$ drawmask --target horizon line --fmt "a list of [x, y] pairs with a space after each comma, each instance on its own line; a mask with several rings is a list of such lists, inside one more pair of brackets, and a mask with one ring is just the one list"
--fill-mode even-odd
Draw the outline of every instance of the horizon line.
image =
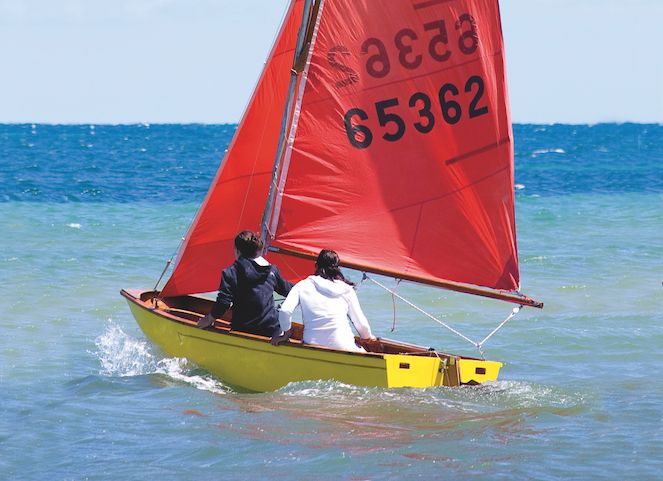
[[[0, 121], [0, 126], [104, 126], [142, 126], [146, 127], [155, 126], [237, 126], [240, 121], [234, 122], [131, 122], [10, 122]], [[586, 122], [565, 122], [561, 121], [547, 122], [512, 122], [512, 125], [552, 126], [557, 125], [580, 126], [617, 125], [650, 125], [663, 126], [663, 122], [647, 121], [637, 121], [627, 120], [625, 121], [608, 121]]]

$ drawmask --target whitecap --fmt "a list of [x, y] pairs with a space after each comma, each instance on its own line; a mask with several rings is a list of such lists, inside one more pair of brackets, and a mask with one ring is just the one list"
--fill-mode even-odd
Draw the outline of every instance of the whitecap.
[[81, 224], [79, 223], [70, 223], [65, 226], [76, 229], [81, 229]]
[[525, 188], [525, 185], [523, 184], [515, 184], [515, 190], [521, 190]]
[[566, 154], [566, 150], [559, 148], [555, 148], [551, 149], [537, 149], [533, 151], [532, 156], [533, 157], [544, 154], [548, 154], [552, 153], [557, 154]]

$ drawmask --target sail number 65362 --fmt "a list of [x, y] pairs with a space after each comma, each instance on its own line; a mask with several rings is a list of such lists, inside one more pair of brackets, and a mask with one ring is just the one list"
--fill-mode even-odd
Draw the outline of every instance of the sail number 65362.
[[[473, 94], [469, 104], [465, 107], [456, 99], [460, 92], [457, 86], [451, 83], [446, 83], [438, 90], [438, 101], [441, 115], [444, 122], [451, 125], [458, 124], [465, 114], [468, 118], [473, 118], [487, 114], [489, 110], [487, 105], [480, 105], [485, 90], [484, 81], [480, 76], [475, 75], [470, 77], [465, 83], [463, 92]], [[400, 105], [398, 97], [375, 102], [375, 111], [379, 125], [385, 129], [381, 136], [385, 141], [393, 142], [397, 141], [403, 137], [407, 130], [406, 121], [393, 110]], [[347, 136], [351, 145], [359, 149], [366, 149], [372, 144], [374, 136], [370, 128], [366, 125], [361, 123], [369, 120], [368, 112], [359, 108], [351, 108], [344, 114], [344, 124]], [[433, 103], [429, 96], [422, 92], [416, 92], [408, 99], [408, 107], [416, 110], [419, 117], [418, 121], [412, 124], [415, 130], [423, 134], [427, 134], [434, 128], [437, 118], [433, 108]]]

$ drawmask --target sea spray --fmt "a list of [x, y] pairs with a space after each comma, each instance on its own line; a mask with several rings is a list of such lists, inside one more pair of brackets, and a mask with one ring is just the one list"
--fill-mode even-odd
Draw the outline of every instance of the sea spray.
[[97, 352], [101, 366], [100, 375], [119, 377], [145, 375], [156, 371], [157, 362], [146, 341], [136, 340], [125, 333], [122, 328], [109, 319], [106, 329], [95, 341]]
[[164, 375], [173, 380], [189, 384], [199, 389], [217, 393], [228, 392], [228, 388], [221, 382], [209, 375], [199, 375], [195, 373], [195, 367], [184, 358], [160, 358], [153, 353], [150, 344], [145, 340], [135, 339], [124, 332], [122, 328], [109, 319], [105, 331], [95, 341], [98, 357], [101, 365], [100, 374], [104, 376], [115, 377], [122, 377], [148, 375], [153, 374]]

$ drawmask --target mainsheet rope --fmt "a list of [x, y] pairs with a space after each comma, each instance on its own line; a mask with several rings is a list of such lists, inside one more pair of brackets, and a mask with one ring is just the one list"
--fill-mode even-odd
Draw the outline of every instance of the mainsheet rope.
[[507, 323], [511, 319], [518, 313], [523, 306], [521, 305], [513, 308], [509, 316], [505, 319], [489, 334], [480, 342], [476, 342], [434, 316], [398, 294], [393, 290], [384, 285], [378, 281], [370, 277], [364, 272], [362, 280], [360, 284], [367, 280], [368, 280], [390, 293], [393, 298], [397, 298], [424, 315], [447, 329], [458, 336], [470, 343], [483, 354], [482, 348], [486, 341], [489, 339]]

